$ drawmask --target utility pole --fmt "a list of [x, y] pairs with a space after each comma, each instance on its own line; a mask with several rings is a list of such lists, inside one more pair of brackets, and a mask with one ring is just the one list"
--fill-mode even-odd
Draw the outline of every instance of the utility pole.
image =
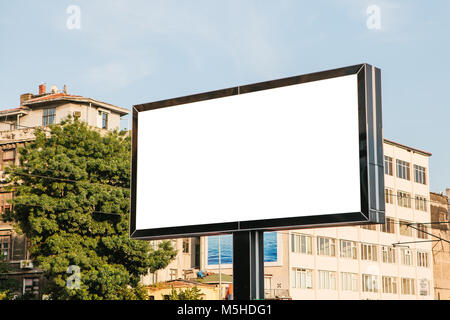
[[264, 300], [264, 270], [263, 231], [241, 231], [233, 233], [233, 300]]

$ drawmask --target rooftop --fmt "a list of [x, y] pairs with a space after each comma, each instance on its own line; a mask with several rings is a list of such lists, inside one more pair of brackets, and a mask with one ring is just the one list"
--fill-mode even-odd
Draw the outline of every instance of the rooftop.
[[4, 116], [18, 114], [25, 114], [35, 106], [41, 106], [49, 103], [61, 101], [76, 102], [91, 103], [92, 105], [101, 107], [108, 109], [117, 113], [121, 116], [128, 114], [129, 110], [115, 105], [79, 95], [68, 94], [66, 85], [63, 90], [58, 90], [57, 86], [52, 86], [50, 92], [46, 92], [46, 87], [44, 83], [39, 86], [39, 94], [34, 94], [30, 93], [22, 94], [20, 98], [20, 107], [16, 108], [12, 108], [0, 111], [0, 116]]
[[401, 148], [405, 149], [405, 150], [414, 152], [427, 156], [431, 156], [432, 154], [428, 152], [415, 148], [404, 145], [393, 141], [392, 140], [384, 139], [384, 142]]

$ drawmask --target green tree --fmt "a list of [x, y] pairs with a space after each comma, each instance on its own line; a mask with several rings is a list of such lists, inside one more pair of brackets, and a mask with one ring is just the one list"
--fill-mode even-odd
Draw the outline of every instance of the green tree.
[[203, 300], [202, 294], [200, 289], [196, 286], [194, 286], [191, 288], [187, 288], [184, 290], [180, 288], [178, 292], [172, 285], [171, 293], [169, 296], [169, 300]]
[[12, 279], [7, 276], [11, 269], [10, 265], [6, 262], [4, 257], [0, 252], [0, 300], [7, 300], [11, 299], [14, 295], [14, 291], [15, 292], [20, 289], [20, 285], [18, 281], [14, 279]]
[[[31, 241], [30, 253], [36, 265], [43, 270], [47, 280], [42, 292], [52, 299], [140, 299], [145, 298], [144, 290], [139, 284], [140, 275], [165, 267], [176, 255], [176, 250], [167, 242], [161, 243], [158, 249], [153, 250], [147, 241], [130, 240], [129, 235], [130, 170], [131, 139], [123, 132], [114, 131], [102, 134], [76, 119], [68, 119], [60, 124], [51, 126], [49, 135], [40, 129], [35, 131], [35, 140], [19, 150], [20, 158], [20, 166], [9, 169], [10, 185], [15, 189], [14, 208], [11, 218]], [[72, 265], [78, 266], [80, 272], [68, 273], [68, 268]]]

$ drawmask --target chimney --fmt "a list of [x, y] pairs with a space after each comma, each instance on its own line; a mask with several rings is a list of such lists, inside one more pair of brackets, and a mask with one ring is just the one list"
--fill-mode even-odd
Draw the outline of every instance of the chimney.
[[25, 101], [26, 103], [26, 101], [31, 99], [33, 95], [34, 94], [29, 93], [25, 93], [20, 95], [20, 106], [22, 106]]
[[45, 83], [41, 83], [43, 84], [39, 85], [39, 95], [45, 94], [46, 92], [46, 87]]
[[64, 94], [67, 94], [67, 86], [64, 84], [63, 90]]

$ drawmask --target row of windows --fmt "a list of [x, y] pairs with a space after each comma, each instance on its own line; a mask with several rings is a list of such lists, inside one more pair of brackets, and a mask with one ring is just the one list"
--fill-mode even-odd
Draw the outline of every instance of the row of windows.
[[[411, 180], [410, 163], [396, 158], [396, 177], [407, 180]], [[414, 172], [414, 181], [422, 184], [426, 184], [426, 168], [418, 165], [413, 164]], [[394, 167], [393, 162], [393, 158], [388, 156], [384, 156], [384, 171], [386, 175], [393, 176]]]
[[398, 190], [396, 195], [394, 195], [394, 191], [389, 188], [385, 188], [385, 202], [388, 204], [394, 204], [394, 197], [397, 197], [397, 204], [402, 207], [411, 208], [411, 201], [414, 200], [415, 204], [415, 209], [422, 211], [427, 212], [427, 204], [428, 200], [425, 196], [419, 195], [415, 195], [415, 197], [413, 200], [410, 193], [404, 191]]
[[[57, 108], [48, 108], [43, 110], [42, 123], [43, 126], [46, 126], [51, 125], [55, 123], [56, 109]], [[107, 129], [108, 127], [108, 113], [104, 111], [98, 110], [97, 126], [100, 128]]]
[[[291, 287], [301, 289], [314, 289], [313, 278], [314, 271], [310, 269], [294, 268], [291, 271]], [[337, 272], [333, 271], [319, 270], [317, 272], [317, 288], [323, 290], [337, 290]], [[345, 272], [340, 272], [340, 290], [358, 292], [359, 275], [355, 273]], [[361, 292], [372, 292], [376, 293], [380, 291], [379, 282], [379, 276], [368, 274], [361, 274]], [[381, 289], [383, 293], [398, 294], [398, 278], [390, 276], [381, 276]], [[415, 279], [409, 278], [400, 278], [401, 294], [406, 295], [415, 295], [416, 291], [415, 284]], [[420, 281], [423, 288], [419, 293], [421, 296], [429, 295], [429, 281], [424, 279]]]
[[[378, 261], [380, 258], [383, 263], [397, 263], [397, 248], [389, 246], [381, 246], [375, 244], [361, 243], [360, 244], [354, 241], [344, 240], [339, 240], [339, 255], [341, 258], [358, 259], [358, 251], [361, 260], [374, 261]], [[309, 254], [313, 254], [312, 237], [313, 236], [301, 234], [291, 234], [291, 252], [296, 253]], [[317, 254], [320, 255], [333, 257], [337, 255], [336, 240], [331, 238], [321, 237], [317, 237]], [[413, 250], [405, 248], [399, 248], [400, 252], [400, 260], [401, 264], [412, 266], [413, 262], [414, 254]], [[429, 267], [429, 253], [427, 252], [417, 251], [416, 258], [416, 265], [419, 267]], [[379, 248], [381, 247], [381, 258], [379, 255]]]
[[[403, 236], [416, 237], [420, 239], [428, 239], [429, 237], [428, 233], [429, 229], [426, 225], [418, 223], [413, 223], [403, 220], [399, 220], [397, 223], [393, 218], [386, 217], [385, 224], [380, 224], [379, 228], [381, 232], [395, 234], [396, 232], [396, 225], [400, 226], [399, 227], [399, 234]], [[374, 224], [368, 224], [359, 226], [364, 229], [369, 230], [376, 231], [378, 226]]]

